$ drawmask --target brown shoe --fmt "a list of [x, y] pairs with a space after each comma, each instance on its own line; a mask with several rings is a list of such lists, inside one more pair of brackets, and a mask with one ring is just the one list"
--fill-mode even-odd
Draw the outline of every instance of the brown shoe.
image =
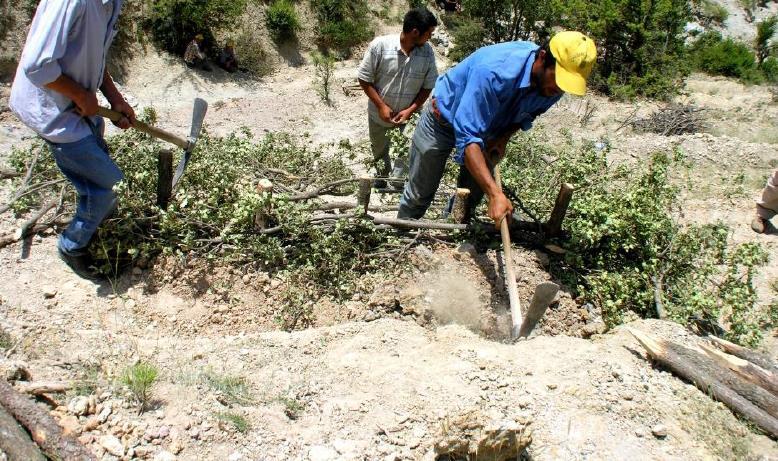
[[764, 219], [756, 215], [751, 222], [751, 227], [753, 231], [759, 234], [764, 234], [767, 228], [767, 220]]

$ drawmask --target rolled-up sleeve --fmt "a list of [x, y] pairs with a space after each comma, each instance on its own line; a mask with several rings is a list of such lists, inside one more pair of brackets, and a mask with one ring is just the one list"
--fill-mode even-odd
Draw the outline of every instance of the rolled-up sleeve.
[[460, 102], [453, 116], [453, 121], [456, 143], [456, 153], [454, 159], [459, 164], [464, 164], [464, 152], [466, 147], [471, 144], [478, 144], [484, 150], [484, 135], [487, 131], [495, 116], [495, 112], [499, 105], [497, 94], [489, 71], [481, 68], [474, 68], [469, 77], [461, 97]]
[[358, 68], [357, 75], [358, 79], [370, 83], [375, 82], [375, 76], [381, 52], [379, 49], [380, 42], [376, 38], [369, 45]]
[[59, 61], [65, 54], [72, 28], [77, 27], [83, 14], [83, 5], [82, 0], [44, 0], [44, 4], [40, 5], [36, 19], [32, 25], [21, 59], [20, 65], [28, 79], [36, 86], [42, 87], [56, 80], [63, 73]]

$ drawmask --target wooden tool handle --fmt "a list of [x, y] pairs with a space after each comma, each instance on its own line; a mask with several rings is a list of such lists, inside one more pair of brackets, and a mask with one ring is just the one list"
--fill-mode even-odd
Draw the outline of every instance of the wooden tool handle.
[[[189, 141], [159, 128], [145, 124], [145, 123], [136, 120], [132, 127], [154, 137], [168, 142], [186, 150], [188, 149], [190, 145]], [[125, 115], [121, 113], [104, 107], [98, 107], [98, 115], [114, 122], [118, 122]]]
[[[516, 282], [516, 277], [512, 259], [509, 223], [510, 216], [506, 215], [502, 220], [500, 224], [500, 228], [504, 253], [505, 278], [509, 297], [512, 322], [511, 336], [514, 339], [518, 338], [522, 320], [521, 307]], [[499, 166], [495, 166], [494, 175], [498, 188], [502, 189]]]

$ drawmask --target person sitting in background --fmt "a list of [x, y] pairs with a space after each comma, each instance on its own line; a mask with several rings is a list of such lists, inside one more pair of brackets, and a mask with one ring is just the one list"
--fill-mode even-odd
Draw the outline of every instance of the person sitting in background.
[[189, 68], [199, 68], [206, 71], [211, 71], [212, 69], [208, 63], [205, 55], [202, 49], [204, 38], [202, 34], [197, 34], [187, 47], [184, 56], [184, 60]]
[[225, 46], [220, 55], [219, 60], [219, 66], [228, 72], [233, 73], [238, 70], [238, 62], [234, 50], [234, 40], [227, 40]]
[[760, 234], [772, 231], [769, 221], [778, 213], [778, 170], [775, 170], [763, 190], [761, 199], [756, 203], [756, 216], [752, 219], [751, 227], [755, 232]]

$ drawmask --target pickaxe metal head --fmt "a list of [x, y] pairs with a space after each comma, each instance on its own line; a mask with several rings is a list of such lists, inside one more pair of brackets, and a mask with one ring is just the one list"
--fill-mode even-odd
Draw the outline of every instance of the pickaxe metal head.
[[190, 158], [200, 134], [205, 116], [207, 111], [208, 105], [206, 101], [200, 98], [196, 98], [194, 103], [191, 128], [186, 148], [184, 150], [184, 155], [176, 168], [172, 183], [172, 187], [175, 188], [182, 176]]

